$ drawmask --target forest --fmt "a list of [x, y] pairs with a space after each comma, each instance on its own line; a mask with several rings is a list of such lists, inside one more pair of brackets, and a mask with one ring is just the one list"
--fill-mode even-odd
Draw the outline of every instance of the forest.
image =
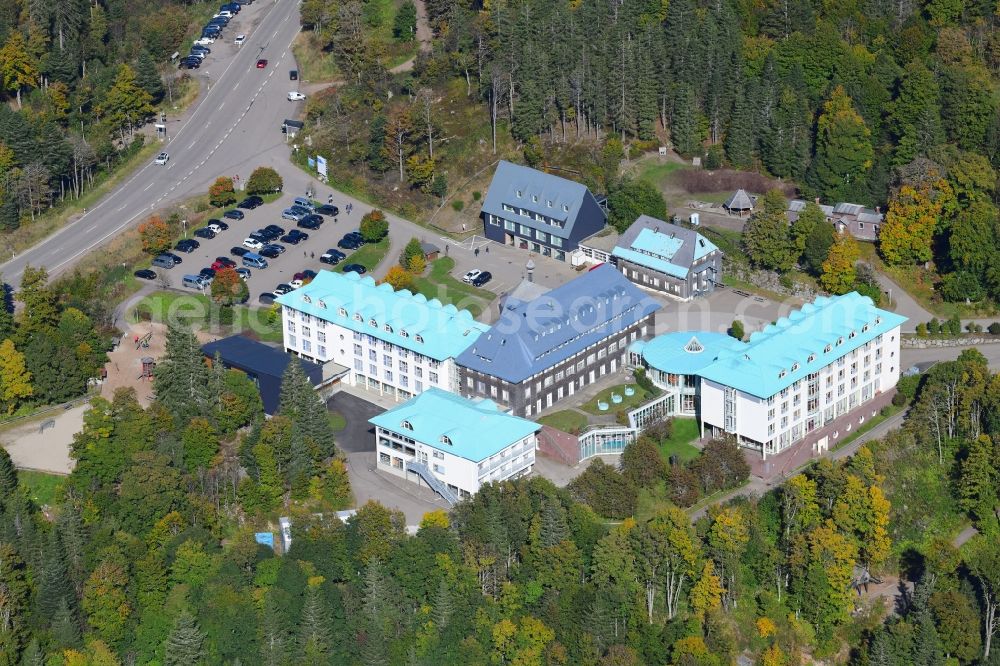
[[[154, 402], [144, 409], [129, 388], [93, 401], [71, 450], [76, 465], [51, 506], [39, 507], [31, 500], [6, 454], [0, 451], [0, 664], [114, 665], [119, 664], [487, 664], [620, 666], [654, 664], [722, 666], [740, 656], [771, 666], [814, 660], [862, 665], [996, 664], [999, 650], [994, 647], [1000, 589], [1000, 379], [975, 350], [902, 382], [897, 402], [911, 407], [905, 427], [836, 463], [825, 459], [762, 496], [713, 505], [698, 521], [669, 503], [648, 518], [602, 516], [612, 506], [577, 485], [566, 491], [539, 477], [488, 485], [449, 512], [429, 512], [412, 534], [402, 514], [371, 501], [343, 523], [331, 514], [352, 504], [351, 490], [328, 412], [294, 361], [285, 373], [278, 413], [266, 421], [252, 380], [204, 359], [190, 330], [171, 327], [165, 357], [156, 369]], [[274, 531], [278, 515], [292, 516], [291, 549], [281, 554], [255, 541], [255, 532]], [[624, 473], [639, 482], [675, 472], [641, 465], [641, 453], [623, 462]], [[980, 533], [956, 547], [951, 538], [970, 521]], [[864, 580], [884, 582], [881, 595], [862, 596]], [[617, 471], [597, 462], [597, 477]], [[908, 581], [898, 598], [893, 579]]]
[[149, 3], [126, 0], [89, 1], [79, 0], [0, 0], [0, 101], [0, 186], [0, 230], [11, 230], [52, 207], [81, 196], [143, 145], [137, 130], [153, 115], [155, 105], [178, 92], [160, 76], [170, 66], [169, 57], [181, 43], [198, 8], [177, 0]]

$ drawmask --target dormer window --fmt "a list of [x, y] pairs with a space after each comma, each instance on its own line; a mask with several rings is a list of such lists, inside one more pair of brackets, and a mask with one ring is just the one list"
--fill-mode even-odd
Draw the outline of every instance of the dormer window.
[[785, 370], [784, 369], [780, 371], [778, 376], [780, 380], [781, 379], [784, 378], [786, 375], [787, 374]]
[[354, 320], [359, 322], [363, 322], [363, 318], [361, 314], [356, 312], [353, 318]]
[[387, 323], [384, 327], [384, 331], [388, 333], [393, 333], [393, 328], [388, 324]]
[[401, 424], [401, 427], [406, 430], [413, 431], [414, 429], [412, 425], [409, 421], [404, 420]]
[[326, 309], [326, 305], [324, 301], [323, 300], [319, 300], [317, 304], [322, 309]]
[[546, 203], [548, 208], [552, 208], [553, 207], [553, 203], [551, 200], [547, 200], [547, 202]]
[[828, 344], [824, 347], [824, 353], [829, 353], [832, 349], [832, 345]]
[[425, 342], [424, 341], [423, 337], [419, 334], [418, 333], [415, 337], [416, 342], [421, 343]]
[[881, 324], [881, 317], [877, 316], [875, 320], [875, 325], [877, 326]]
[[307, 295], [303, 295], [302, 298], [302, 300], [306, 303], [311, 303], [312, 301], [311, 297]]
[[800, 366], [799, 363], [794, 363], [791, 367], [791, 371], [794, 372], [798, 370]]
[[342, 307], [338, 309], [338, 314], [341, 316], [347, 316], [347, 312], [345, 308]]
[[408, 338], [409, 336], [408, 332], [404, 329], [399, 330], [399, 335], [404, 338]]
[[867, 332], [869, 329], [869, 325], [867, 324], [865, 324], [862, 329], [862, 332]]
[[852, 339], [855, 337], [856, 337], [856, 331], [851, 331], [849, 335], [849, 338]]
[[810, 354], [808, 357], [807, 361], [808, 363], [812, 363], [815, 359], [816, 358], [815, 354]]
[[569, 208], [568, 204], [564, 204], [563, 207], [562, 206], [564, 212], [569, 212]]
[[537, 195], [532, 195], [532, 202], [536, 203], [538, 202], [538, 198]]
[[839, 346], [842, 345], [844, 341], [844, 339], [843, 337], [839, 337], [836, 343], [838, 347]]
[[451, 446], [453, 445], [452, 440], [446, 435], [442, 435], [440, 438], [441, 443]]
[[516, 196], [519, 198], [523, 197], [522, 196], [522, 192], [521, 190], [517, 190], [516, 192]]
[[367, 324], [373, 328], [378, 328], [378, 322], [373, 319], [369, 319]]

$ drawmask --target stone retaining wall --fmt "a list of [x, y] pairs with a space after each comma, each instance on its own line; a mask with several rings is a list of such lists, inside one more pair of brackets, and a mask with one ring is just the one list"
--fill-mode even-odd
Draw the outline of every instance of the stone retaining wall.
[[973, 335], [971, 336], [961, 336], [945, 338], [924, 338], [912, 336], [902, 336], [900, 341], [902, 348], [914, 348], [918, 349], [952, 347], [961, 347], [1000, 343], [1000, 336], [986, 335]]

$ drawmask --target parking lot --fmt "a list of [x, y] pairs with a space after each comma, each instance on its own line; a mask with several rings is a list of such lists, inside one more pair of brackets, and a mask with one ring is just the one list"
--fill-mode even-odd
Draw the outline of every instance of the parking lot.
[[[282, 211], [292, 205], [293, 200], [302, 193], [287, 192], [274, 202], [264, 204], [253, 210], [244, 210], [244, 220], [221, 219], [230, 227], [210, 239], [193, 237], [195, 229], [188, 227], [184, 236], [199, 241], [199, 247], [190, 253], [172, 250], [183, 262], [170, 269], [152, 267], [158, 277], [153, 281], [163, 287], [195, 292], [182, 286], [183, 275], [197, 275], [202, 268], [210, 267], [217, 257], [227, 257], [235, 261], [238, 267], [242, 266], [241, 260], [229, 251], [234, 247], [243, 247], [243, 241], [253, 232], [272, 224], [281, 227], [286, 233], [297, 227], [294, 221], [281, 219]], [[329, 248], [336, 248], [339, 240], [348, 232], [357, 230], [362, 213], [355, 211], [350, 214], [335, 200], [340, 211], [337, 217], [326, 216], [319, 230], [301, 229], [309, 238], [296, 244], [283, 243], [278, 239], [272, 242], [285, 246], [285, 252], [274, 258], [267, 258], [268, 267], [264, 269], [253, 268], [247, 282], [250, 294], [249, 305], [258, 305], [259, 294], [273, 291], [278, 284], [289, 283], [296, 273], [309, 269], [316, 271], [325, 269], [336, 270], [350, 262], [351, 250], [341, 250], [349, 256], [336, 267], [320, 263], [320, 256]]]

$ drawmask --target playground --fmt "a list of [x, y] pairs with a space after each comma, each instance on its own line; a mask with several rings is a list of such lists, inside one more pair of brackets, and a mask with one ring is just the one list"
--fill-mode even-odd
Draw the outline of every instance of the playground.
[[155, 367], [155, 362], [164, 355], [166, 328], [163, 324], [152, 322], [139, 322], [132, 325], [123, 335], [117, 347], [107, 355], [109, 359], [105, 366], [107, 377], [101, 388], [101, 396], [111, 401], [116, 390], [121, 387], [130, 387], [134, 389], [141, 405], [148, 406], [153, 398], [152, 372]]

